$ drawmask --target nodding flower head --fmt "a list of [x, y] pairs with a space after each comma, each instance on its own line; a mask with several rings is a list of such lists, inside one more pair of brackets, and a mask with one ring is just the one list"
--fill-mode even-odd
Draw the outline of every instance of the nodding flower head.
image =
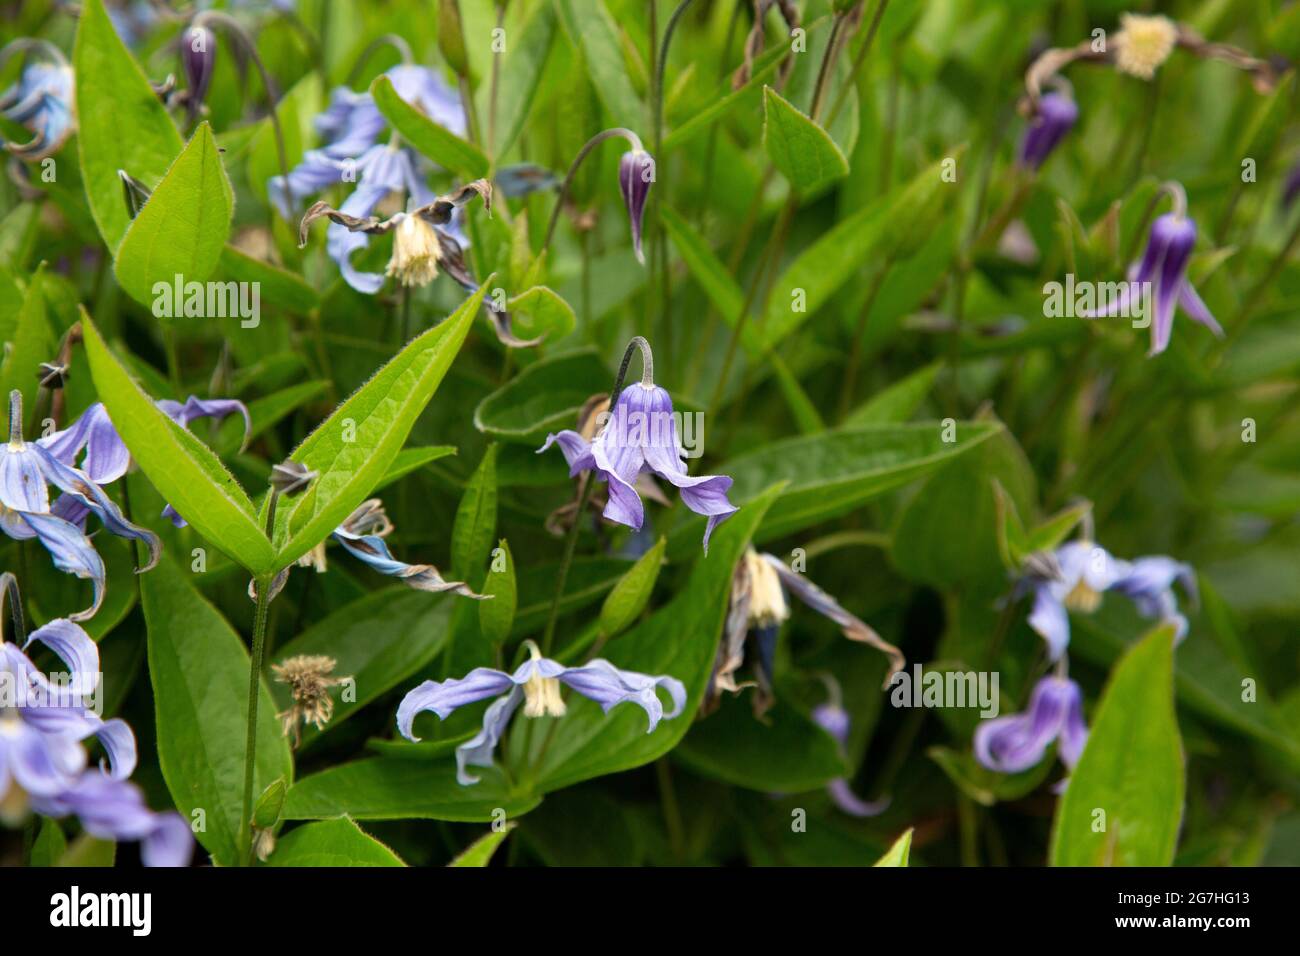
[[1120, 71], [1142, 79], [1149, 80], [1170, 55], [1177, 43], [1178, 29], [1175, 23], [1167, 17], [1159, 15], [1150, 16], [1125, 13], [1120, 18], [1121, 28], [1112, 39], [1116, 66]]
[[[481, 732], [456, 748], [458, 780], [462, 785], [473, 785], [480, 780], [466, 768], [491, 766], [494, 750], [513, 714], [523, 702], [525, 718], [562, 717], [568, 709], [561, 697], [561, 684], [597, 703], [605, 713], [622, 702], [635, 703], [644, 710], [650, 722], [646, 733], [653, 732], [661, 720], [677, 717], [686, 706], [686, 687], [672, 676], [644, 674], [620, 669], [600, 657], [573, 668], [543, 656], [533, 642], [527, 642], [529, 657], [512, 673], [485, 667], [476, 668], [462, 678], [425, 682], [408, 692], [397, 710], [397, 729], [410, 740], [418, 740], [412, 729], [417, 714], [429, 710], [444, 719], [461, 706], [490, 698], [495, 698], [484, 714]], [[661, 687], [672, 701], [673, 709], [666, 713], [658, 692]]]
[[[638, 476], [647, 471], [675, 485], [688, 508], [708, 518], [703, 540], [705, 552], [713, 529], [738, 509], [726, 497], [733, 480], [726, 476], [688, 476], [670, 393], [653, 383], [652, 363], [647, 362], [642, 380], [621, 390], [603, 429], [590, 441], [571, 429], [548, 435], [539, 453], [558, 443], [570, 467], [571, 477], [582, 471], [593, 471], [599, 479], [608, 483], [608, 501], [603, 512], [605, 518], [640, 531], [644, 520], [643, 504], [635, 486]], [[649, 355], [649, 345], [643, 345], [643, 355]]]
[[1142, 258], [1128, 269], [1128, 283], [1122, 284], [1121, 293], [1101, 308], [1080, 314], [1087, 318], [1135, 314], [1140, 305], [1137, 299], [1150, 287], [1154, 314], [1150, 319], [1151, 341], [1148, 356], [1156, 356], [1167, 348], [1171, 337], [1175, 306], [1218, 336], [1223, 337], [1223, 330], [1186, 276], [1197, 235], [1196, 222], [1185, 214], [1186, 200], [1181, 184], [1170, 182], [1161, 187], [1174, 198], [1174, 210], [1156, 218], [1152, 225]]
[[1033, 767], [1042, 760], [1052, 742], [1058, 742], [1058, 755], [1067, 768], [1073, 769], [1083, 751], [1088, 731], [1083, 717], [1082, 692], [1076, 683], [1062, 676], [1053, 675], [1042, 678], [1035, 687], [1026, 712], [983, 720], [974, 734], [974, 749], [977, 760], [988, 769], [1003, 773], [1018, 773]]
[[638, 261], [644, 264], [645, 260], [642, 248], [643, 218], [645, 205], [651, 185], [655, 179], [655, 159], [639, 146], [621, 156], [619, 171], [619, 185], [630, 219], [634, 251]]
[[323, 655], [298, 655], [271, 666], [276, 681], [290, 686], [292, 699], [291, 707], [279, 714], [284, 737], [292, 736], [295, 748], [300, 742], [302, 724], [307, 723], [321, 730], [332, 716], [334, 703], [329, 693], [330, 688], [347, 683], [352, 678], [331, 676], [337, 664], [334, 658]]
[[188, 87], [185, 102], [191, 121], [200, 112], [210, 85], [215, 64], [216, 38], [212, 31], [199, 23], [189, 27], [181, 37], [182, 48], [181, 55], [183, 70]]
[[1040, 98], [1021, 145], [1019, 160], [1023, 167], [1036, 171], [1076, 123], [1079, 113], [1077, 105], [1067, 92], [1050, 92]]
[[749, 548], [742, 559], [748, 576], [749, 596], [749, 606], [748, 623], [754, 627], [766, 627], [781, 623], [789, 617], [789, 610], [776, 566], [764, 556], [760, 556], [754, 549]]

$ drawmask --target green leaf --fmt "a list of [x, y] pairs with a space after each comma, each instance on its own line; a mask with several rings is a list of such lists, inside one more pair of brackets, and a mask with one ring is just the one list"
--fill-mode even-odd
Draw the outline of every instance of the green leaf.
[[130, 223], [118, 171], [123, 170], [153, 189], [183, 147], [183, 140], [143, 72], [117, 34], [101, 0], [87, 0], [82, 5], [73, 52], [79, 157], [87, 197], [94, 220], [110, 251], [116, 249]]
[[17, 388], [23, 395], [23, 405], [26, 415], [33, 413], [38, 386], [37, 373], [40, 364], [53, 358], [54, 344], [47, 313], [44, 291], [44, 263], [35, 271], [28, 282], [18, 314], [11, 345], [5, 351], [3, 363], [0, 367], [0, 393], [6, 402], [11, 391]]
[[[873, 259], [887, 260], [907, 254], [913, 244], [936, 230], [947, 185], [941, 179], [942, 161], [925, 169], [910, 182], [881, 199], [840, 220], [803, 251], [773, 283], [762, 338], [765, 348], [773, 348], [828, 303], [843, 284], [853, 277], [861, 266]], [[803, 290], [802, 308], [796, 312], [793, 292]]]
[[506, 539], [502, 538], [498, 544], [499, 556], [504, 566], [498, 570], [496, 566], [498, 556], [494, 554], [482, 593], [491, 596], [490, 600], [478, 602], [480, 627], [485, 641], [498, 646], [509, 636], [517, 605], [517, 588], [514, 559]]
[[404, 448], [394, 459], [385, 475], [375, 487], [377, 491], [416, 471], [425, 465], [445, 457], [457, 454], [457, 447], [448, 445]]
[[924, 367], [882, 390], [846, 417], [843, 423], [844, 427], [901, 422], [905, 421], [914, 413], [931, 389], [942, 363], [936, 362]]
[[1056, 810], [1050, 849], [1050, 864], [1056, 866], [1168, 866], [1173, 862], [1183, 811], [1185, 763], [1173, 701], [1173, 624], [1164, 624], [1152, 630], [1126, 653], [1116, 665], [1092, 720], [1088, 741]]
[[174, 282], [206, 282], [218, 266], [230, 231], [233, 208], [232, 192], [209, 124], [201, 123], [186, 147], [182, 151], [125, 232], [115, 254], [114, 272], [121, 287], [139, 303], [153, 307], [155, 318], [174, 318], [181, 304], [173, 301], [171, 310], [157, 308], [156, 284], [160, 284], [170, 300]]
[[[185, 575], [165, 555], [156, 568], [139, 578], [148, 637], [148, 659], [155, 703], [158, 754], [162, 772], [176, 807], [190, 823], [202, 819], [204, 826], [196, 829], [196, 837], [218, 865], [235, 865], [239, 853], [250, 663], [243, 641], [214, 607], [185, 579]], [[258, 706], [257, 755], [253, 787], [257, 794], [278, 778], [293, 779], [292, 758], [271, 698], [263, 682]]]
[[458, 822], [491, 822], [499, 817], [498, 808], [511, 818], [524, 814], [541, 802], [538, 796], [512, 792], [500, 771], [488, 767], [480, 771], [480, 783], [466, 787], [457, 781], [454, 761], [431, 761], [381, 757], [341, 764], [305, 778], [292, 787], [285, 803], [285, 819], [327, 819], [346, 814], [356, 819], [437, 819]]
[[109, 350], [92, 320], [82, 311], [82, 322], [86, 349], [97, 392], [118, 432], [133, 458], [160, 493], [203, 537], [256, 576], [277, 569], [273, 549], [258, 523], [252, 501], [211, 450], [192, 434], [174, 422], [157, 408], [153, 399], [143, 392]]
[[913, 833], [913, 829], [909, 827], [894, 843], [882, 858], [873, 865], [877, 867], [907, 867], [909, 863], [910, 851]]
[[[496, 141], [492, 144], [494, 156], [499, 158], [507, 153], [522, 130], [540, 86], [540, 79], [552, 45], [556, 24], [554, 10], [550, 3], [538, 4], [519, 31], [512, 34], [512, 42], [500, 70], [498, 81], [496, 116]], [[480, 107], [480, 115], [489, 116], [490, 87], [485, 85], [481, 90], [484, 100]]]
[[[999, 559], [999, 530], [996, 497], [992, 481], [997, 481], [1021, 514], [1031, 515], [1037, 495], [1033, 471], [1015, 439], [1003, 428], [998, 434], [968, 455], [962, 457], [931, 478], [901, 512], [891, 536], [891, 557], [895, 566], [908, 577], [940, 589], [964, 588], [983, 593], [996, 593], [1006, 588], [1006, 570]], [[953, 527], [962, 527], [962, 536], [954, 538]]]
[[667, 539], [661, 537], [652, 548], [640, 557], [607, 595], [599, 616], [599, 631], [606, 638], [616, 636], [635, 622], [648, 604], [662, 564]]
[[313, 823], [296, 828], [279, 840], [266, 865], [273, 867], [401, 867], [406, 865], [393, 851], [360, 829], [354, 821], [344, 818]]
[[399, 96], [387, 75], [379, 75], [372, 84], [370, 91], [379, 110], [398, 133], [419, 152], [443, 167], [471, 179], [487, 176], [492, 164], [479, 148], [438, 124]]
[[635, 129], [643, 127], [647, 112], [637, 95], [628, 76], [620, 43], [618, 27], [602, 0], [556, 0], [555, 6], [570, 42], [582, 52], [586, 68], [597, 96], [612, 119], [613, 125]]
[[477, 429], [499, 440], [540, 446], [549, 432], [575, 428], [580, 407], [594, 394], [608, 391], [613, 381], [612, 374], [590, 348], [546, 358], [526, 368], [503, 386], [483, 399], [475, 410], [474, 423]]
[[[942, 422], [876, 426], [828, 432], [774, 442], [721, 465], [716, 471], [734, 477], [731, 499], [735, 504], [749, 501], [762, 489], [778, 481], [788, 482], [777, 502], [773, 505], [756, 539], [760, 541], [770, 540], [846, 514], [887, 491], [932, 472], [1003, 430], [1000, 423], [956, 423], [955, 442], [942, 441]], [[674, 559], [699, 544], [703, 519], [682, 522], [669, 536], [669, 557]]]
[[675, 752], [693, 769], [708, 777], [761, 792], [799, 793], [823, 787], [833, 779], [846, 776], [849, 771], [835, 741], [823, 729], [779, 699], [760, 721], [753, 714], [750, 700], [739, 697], [726, 697], [717, 712], [697, 721]]
[[494, 829], [487, 834], [480, 838], [448, 864], [449, 867], [486, 867], [497, 849], [517, 824], [513, 821], [498, 829]]
[[97, 838], [88, 833], [83, 833], [74, 839], [65, 851], [57, 864], [59, 867], [78, 868], [106, 868], [115, 866], [116, 851], [117, 845], [115, 841]]
[[522, 338], [535, 338], [544, 336], [551, 341], [558, 341], [571, 333], [576, 326], [576, 316], [571, 306], [558, 294], [546, 286], [535, 286], [508, 300], [507, 307], [513, 321], [513, 329], [516, 335]]
[[686, 708], [676, 718], [663, 720], [653, 733], [646, 734], [647, 718], [641, 707], [624, 705], [604, 714], [598, 705], [577, 695], [569, 701], [566, 716], [555, 720], [554, 733], [511, 734], [508, 743], [512, 766], [528, 766], [537, 761], [537, 786], [544, 792], [648, 763], [672, 749], [686, 733], [703, 696], [723, 628], [735, 565], [753, 534], [780, 492], [775, 486], [736, 513], [715, 531], [709, 554], [697, 562], [687, 582], [676, 598], [609, 646], [608, 658], [618, 667], [652, 675], [668, 674], [683, 682], [687, 692]]
[[847, 175], [849, 166], [844, 154], [823, 128], [788, 102], [770, 87], [764, 87], [764, 145], [769, 159], [799, 193], [810, 193], [823, 185]]
[[451, 548], [452, 552], [451, 570], [454, 579], [468, 582], [475, 586], [483, 574], [481, 568], [488, 554], [496, 526], [498, 493], [495, 469], [497, 445], [489, 445], [482, 460], [467, 485], [459, 503], [453, 527]]
[[265, 788], [256, 801], [253, 809], [252, 822], [254, 826], [260, 829], [268, 829], [277, 825], [280, 821], [285, 797], [288, 787], [288, 780], [282, 777], [276, 780]]
[[59, 823], [55, 820], [47, 817], [42, 817], [39, 831], [32, 845], [30, 856], [30, 865], [34, 867], [52, 867], [58, 865], [67, 849], [67, 841]]
[[388, 471], [418, 417], [432, 397], [464, 341], [491, 281], [491, 277], [447, 319], [410, 342], [301, 443], [290, 457], [320, 475], [299, 498], [283, 503], [278, 511], [274, 539], [278, 544], [275, 566], [286, 567], [328, 536], [367, 496]]
[[[336, 704], [333, 716], [322, 732], [313, 727], [303, 727], [304, 746], [323, 733], [334, 730], [364, 706], [416, 675], [442, 651], [447, 637], [452, 602], [449, 598], [400, 586], [383, 588], [352, 602], [323, 618], [275, 652], [276, 661], [299, 655], [325, 655], [337, 660], [333, 676], [354, 678], [354, 699], [348, 700], [340, 693], [335, 694]], [[281, 711], [292, 703], [288, 686], [275, 682], [272, 692]]]
[[755, 59], [751, 75], [747, 83], [740, 88], [733, 90], [730, 77], [725, 78], [721, 87], [704, 108], [692, 113], [690, 117], [676, 127], [663, 139], [662, 148], [665, 155], [706, 130], [741, 104], [745, 97], [771, 76], [790, 51], [782, 44], [774, 44], [771, 48], [764, 51]]

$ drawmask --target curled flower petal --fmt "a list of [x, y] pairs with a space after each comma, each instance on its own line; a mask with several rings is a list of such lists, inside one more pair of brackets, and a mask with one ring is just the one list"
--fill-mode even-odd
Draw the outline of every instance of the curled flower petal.
[[23, 646], [24, 653], [35, 643], [42, 644], [54, 652], [69, 669], [73, 685], [77, 692], [84, 694], [92, 693], [98, 685], [100, 676], [100, 660], [98, 646], [81, 627], [69, 620], [60, 619], [47, 623], [30, 634]]
[[476, 784], [482, 779], [467, 772], [467, 766], [490, 767], [493, 761], [493, 753], [510, 719], [524, 698], [524, 691], [517, 685], [506, 695], [497, 699], [485, 711], [482, 727], [477, 735], [456, 748], [457, 772], [458, 782], [463, 786]]
[[1081, 751], [1078, 729], [1082, 727], [1081, 692], [1077, 684], [1065, 678], [1050, 676], [1044, 678], [1036, 685], [1026, 712], [982, 721], [974, 734], [975, 757], [987, 768], [1004, 773], [1016, 773], [1029, 769], [1041, 761], [1048, 747], [1065, 732], [1068, 723], [1071, 727], [1069, 750], [1073, 759], [1077, 759], [1076, 745]]
[[420, 712], [431, 711], [444, 719], [461, 706], [501, 694], [515, 683], [510, 675], [492, 668], [478, 667], [463, 678], [452, 678], [441, 682], [427, 680], [409, 692], [400, 703], [397, 714], [398, 728], [402, 735], [413, 741], [419, 740], [412, 732], [413, 721]]

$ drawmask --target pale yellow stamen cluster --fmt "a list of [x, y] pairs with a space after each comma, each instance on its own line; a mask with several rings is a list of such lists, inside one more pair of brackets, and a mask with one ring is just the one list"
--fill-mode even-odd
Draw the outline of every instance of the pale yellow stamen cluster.
[[1101, 593], [1093, 589], [1088, 583], [1085, 578], [1081, 576], [1075, 586], [1064, 598], [1064, 603], [1067, 609], [1080, 613], [1090, 614], [1096, 611], [1102, 600]]
[[749, 618], [751, 624], [760, 627], [765, 627], [780, 623], [789, 618], [789, 611], [776, 569], [755, 551], [751, 549], [746, 552], [744, 559], [749, 581], [750, 595]]
[[1158, 67], [1162, 65], [1172, 52], [1177, 42], [1177, 27], [1168, 17], [1157, 15], [1149, 16], [1124, 13], [1121, 17], [1121, 29], [1114, 37], [1115, 64], [1120, 71], [1139, 78], [1150, 80]]
[[[543, 677], [535, 672], [523, 685], [525, 700], [524, 713], [526, 717], [533, 718], [545, 716], [562, 717], [566, 712], [566, 706], [561, 697], [561, 689], [558, 679], [551, 677]], [[533, 661], [541, 660], [542, 656], [536, 644], [530, 641], [526, 643]]]
[[289, 709], [279, 714], [284, 736], [293, 736], [295, 748], [300, 741], [302, 723], [309, 723], [321, 730], [332, 716], [334, 703], [329, 694], [329, 688], [347, 683], [351, 678], [330, 676], [337, 663], [335, 659], [322, 655], [302, 655], [292, 657], [272, 666], [276, 681], [290, 685], [293, 703]]
[[394, 232], [392, 255], [386, 270], [386, 275], [396, 277], [402, 285], [409, 287], [426, 285], [438, 275], [438, 263], [441, 257], [441, 246], [433, 226], [417, 215], [405, 215], [397, 225]]

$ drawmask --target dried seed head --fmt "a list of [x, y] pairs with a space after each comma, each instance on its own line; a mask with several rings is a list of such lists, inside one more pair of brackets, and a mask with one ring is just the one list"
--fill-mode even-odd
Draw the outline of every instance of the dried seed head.
[[328, 689], [348, 682], [352, 678], [331, 676], [337, 663], [335, 659], [324, 655], [299, 655], [271, 665], [276, 681], [290, 685], [293, 703], [289, 709], [279, 714], [285, 736], [292, 735], [295, 747], [300, 743], [301, 724], [309, 723], [321, 730], [332, 716], [334, 704]]

